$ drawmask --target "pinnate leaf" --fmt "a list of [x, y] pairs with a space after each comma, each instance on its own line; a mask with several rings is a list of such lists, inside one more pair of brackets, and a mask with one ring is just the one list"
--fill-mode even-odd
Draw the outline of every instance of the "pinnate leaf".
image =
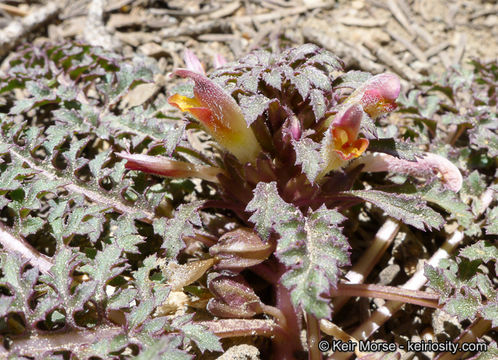
[[246, 208], [246, 212], [254, 212], [248, 220], [255, 224], [257, 231], [263, 240], [267, 240], [273, 227], [278, 224], [288, 221], [295, 217], [297, 213], [296, 209], [291, 205], [282, 200], [278, 194], [276, 182], [272, 182], [268, 183], [259, 183], [254, 190], [254, 197], [248, 204]]
[[346, 193], [370, 202], [383, 210], [388, 215], [400, 220], [419, 229], [423, 230], [433, 228], [440, 228], [444, 223], [442, 216], [430, 208], [419, 198], [415, 196], [400, 194], [388, 193], [376, 190], [353, 190]]
[[277, 226], [277, 230], [281, 236], [277, 245], [277, 257], [290, 268], [282, 277], [281, 281], [290, 290], [292, 302], [295, 306], [300, 307], [320, 318], [329, 318], [331, 313], [330, 300], [325, 296], [337, 285], [341, 267], [349, 264], [349, 245], [337, 225], [345, 219], [342, 215], [334, 210], [330, 210], [322, 206], [321, 208], [296, 221]]
[[415, 161], [416, 157], [420, 157], [424, 154], [414, 145], [406, 142], [398, 141], [392, 138], [383, 138], [379, 139], [370, 139], [369, 144], [368, 150], [376, 152], [380, 152], [389, 154], [398, 158], [410, 161]]
[[166, 249], [167, 258], [175, 258], [184, 246], [183, 237], [184, 236], [194, 235], [194, 226], [201, 226], [201, 220], [198, 213], [198, 209], [202, 206], [202, 202], [197, 201], [187, 204], [182, 204], [171, 219], [166, 219], [162, 218], [157, 220], [153, 223], [155, 233], [163, 237], [163, 243], [162, 248]]
[[319, 151], [320, 145], [309, 138], [301, 138], [301, 139], [292, 141], [292, 144], [296, 153], [296, 165], [301, 165], [302, 169], [309, 181], [313, 184], [316, 177], [320, 173], [322, 166], [322, 158]]

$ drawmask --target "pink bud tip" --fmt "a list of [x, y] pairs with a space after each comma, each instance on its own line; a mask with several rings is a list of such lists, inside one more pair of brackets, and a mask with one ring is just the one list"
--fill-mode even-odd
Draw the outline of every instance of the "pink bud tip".
[[205, 71], [203, 66], [200, 61], [194, 53], [194, 52], [188, 49], [185, 49], [184, 54], [184, 61], [186, 65], [187, 69], [196, 72], [200, 74], [205, 74]]
[[342, 128], [347, 132], [349, 139], [356, 139], [359, 131], [363, 114], [362, 109], [360, 105], [356, 104], [356, 105], [351, 106], [344, 111], [336, 115], [331, 125], [335, 128]]
[[221, 67], [225, 65], [227, 62], [227, 60], [220, 54], [216, 54], [213, 60], [214, 66], [216, 69]]
[[223, 170], [219, 168], [208, 166], [202, 166], [180, 161], [173, 160], [160, 156], [151, 156], [140, 154], [131, 154], [122, 152], [115, 154], [127, 161], [125, 167], [130, 170], [136, 170], [161, 176], [177, 178], [184, 178], [195, 177], [217, 183], [219, 182], [217, 176], [223, 173]]

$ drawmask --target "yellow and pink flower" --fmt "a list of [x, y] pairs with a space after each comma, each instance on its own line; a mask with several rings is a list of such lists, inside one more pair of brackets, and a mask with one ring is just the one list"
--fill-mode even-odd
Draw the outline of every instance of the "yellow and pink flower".
[[362, 138], [358, 138], [363, 112], [361, 106], [357, 104], [352, 106], [337, 114], [336, 115], [331, 125], [327, 131], [322, 142], [322, 161], [325, 166], [322, 170], [320, 177], [331, 171], [339, 168], [345, 165], [348, 161], [358, 157], [366, 150], [369, 144], [368, 139]]
[[194, 97], [192, 98], [178, 94], [175, 94], [168, 98], [168, 102], [183, 111], [189, 113], [196, 118], [221, 146], [234, 155], [243, 163], [254, 161], [260, 152], [261, 148], [251, 128], [249, 128], [245, 120], [241, 109], [231, 95], [226, 93], [222, 88], [203, 74], [193, 71], [185, 69], [178, 69], [173, 73], [179, 76], [194, 80]]

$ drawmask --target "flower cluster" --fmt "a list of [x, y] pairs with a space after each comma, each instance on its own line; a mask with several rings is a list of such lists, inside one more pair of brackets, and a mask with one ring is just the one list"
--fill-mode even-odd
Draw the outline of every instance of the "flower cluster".
[[[247, 182], [245, 188], [251, 191], [259, 181], [277, 180], [281, 189], [288, 187], [291, 179], [303, 183], [299, 178], [305, 173], [309, 185], [317, 182], [324, 183], [331, 171], [340, 170], [367, 151], [369, 147], [369, 138], [376, 138], [370, 128], [376, 119], [396, 109], [396, 100], [400, 92], [400, 82], [396, 75], [385, 73], [374, 76], [352, 73], [342, 73], [341, 64], [334, 56], [309, 44], [300, 48], [288, 50], [278, 57], [262, 52], [257, 52], [233, 64], [226, 64], [224, 60], [217, 62], [222, 65], [209, 77], [198, 59], [189, 50], [184, 55], [188, 69], [176, 69], [173, 74], [193, 81], [192, 95], [188, 96], [176, 93], [169, 97], [168, 102], [182, 111], [190, 114], [221, 147], [224, 151], [222, 158], [232, 154], [243, 169], [242, 181]], [[220, 184], [227, 184], [237, 180], [224, 169], [213, 167], [187, 166], [183, 163], [168, 159], [153, 159], [143, 155], [122, 154], [128, 161], [127, 167], [165, 176], [182, 177], [197, 177], [218, 183], [218, 175], [230, 179]], [[457, 169], [449, 162], [437, 155], [421, 156], [410, 161], [398, 158], [394, 161], [395, 171], [412, 175], [431, 176], [438, 174], [450, 189], [457, 191], [461, 185], [461, 176]], [[355, 161], [354, 165], [364, 165], [364, 171], [389, 171], [394, 169], [386, 159], [389, 155], [368, 156], [369, 162]], [[270, 170], [262, 172], [264, 161]]]

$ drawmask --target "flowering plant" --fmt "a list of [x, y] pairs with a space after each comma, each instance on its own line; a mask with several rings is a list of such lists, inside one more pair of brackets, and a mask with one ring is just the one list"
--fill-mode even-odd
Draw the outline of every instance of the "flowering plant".
[[[209, 74], [190, 50], [185, 53], [186, 69], [175, 69], [173, 76], [182, 80], [163, 100], [155, 88], [147, 101], [128, 107], [129, 97], [149, 88], [154, 71], [142, 59], [125, 64], [115, 55], [81, 44], [47, 45], [27, 47], [13, 57], [5, 77], [0, 78], [0, 156], [0, 246], [0, 335], [4, 341], [0, 353], [44, 359], [58, 357], [187, 359], [221, 351], [229, 338], [258, 335], [269, 340], [260, 344], [264, 356], [277, 359], [320, 358], [322, 334], [351, 342], [367, 338], [405, 302], [446, 311], [462, 320], [471, 319], [483, 329], [496, 319], [496, 294], [490, 276], [497, 249], [484, 239], [462, 249], [459, 256], [437, 266], [464, 238], [496, 235], [496, 208], [487, 210], [493, 199], [485, 186], [494, 166], [487, 154], [496, 154], [488, 113], [496, 103], [496, 66], [476, 63], [475, 92], [474, 112], [444, 120], [456, 127], [451, 149], [434, 146], [430, 139], [442, 133], [429, 122], [453, 107], [439, 99], [436, 113], [432, 91], [441, 91], [456, 103], [462, 81], [421, 84], [428, 89], [400, 97], [400, 79], [389, 73], [374, 75], [357, 71], [345, 71], [339, 58], [311, 43], [276, 54], [258, 50], [231, 64], [218, 57], [219, 67]], [[404, 224], [407, 233], [433, 231], [432, 247], [444, 233], [445, 213], [461, 227], [405, 285], [397, 287], [363, 283]], [[350, 296], [381, 298], [390, 300], [350, 335], [331, 322]], [[361, 236], [381, 214], [389, 216], [363, 255]], [[404, 117], [396, 119], [398, 127], [386, 126], [386, 118], [399, 106]], [[434, 293], [419, 290], [427, 280]], [[471, 170], [474, 158], [483, 174]], [[369, 359], [374, 355], [356, 352], [357, 357]], [[300, 340], [305, 329], [307, 340]]]

